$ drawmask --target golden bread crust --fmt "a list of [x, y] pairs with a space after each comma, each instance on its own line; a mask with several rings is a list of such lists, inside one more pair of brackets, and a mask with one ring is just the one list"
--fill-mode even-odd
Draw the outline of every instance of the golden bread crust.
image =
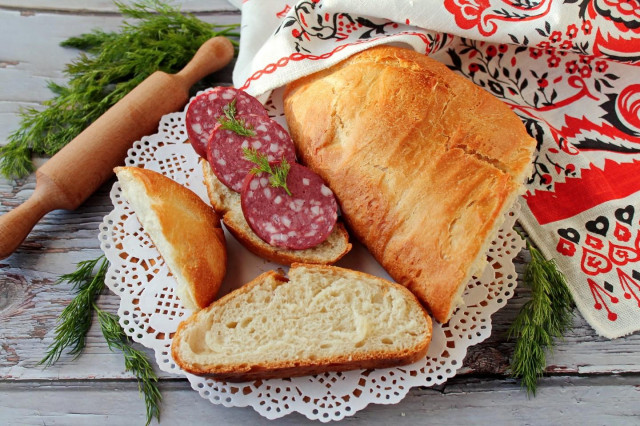
[[[210, 312], [226, 304], [231, 304], [242, 294], [249, 293], [253, 288], [270, 279], [280, 284], [288, 282], [287, 278], [274, 271], [268, 271], [236, 290], [215, 301], [211, 306], [193, 315], [179, 325], [172, 343], [172, 358], [184, 370], [195, 375], [206, 375], [218, 380], [239, 382], [280, 377], [292, 377], [316, 374], [328, 371], [341, 371], [359, 369], [383, 368], [409, 364], [417, 361], [426, 355], [432, 337], [432, 324], [430, 316], [421, 307], [413, 295], [402, 286], [376, 277], [376, 279], [388, 286], [400, 289], [405, 299], [419, 306], [428, 330], [426, 338], [410, 349], [391, 351], [375, 351], [349, 354], [327, 358], [284, 360], [279, 362], [251, 363], [205, 366], [198, 365], [182, 358], [181, 349], [183, 334], [194, 324], [205, 321]], [[335, 275], [345, 271], [352, 277], [372, 278], [368, 274], [328, 265], [292, 264], [290, 269], [303, 268], [313, 271], [325, 270]]]
[[[175, 276], [178, 271], [189, 285], [191, 295], [198, 308], [205, 308], [214, 300], [225, 275], [227, 257], [225, 239], [218, 215], [192, 191], [159, 173], [150, 170], [134, 167], [118, 167], [114, 170], [119, 176], [128, 175], [142, 183], [151, 208], [157, 216], [162, 234], [172, 248], [171, 253], [160, 253], [164, 256], [172, 256], [172, 261], [164, 260], [168, 265], [178, 265], [180, 271], [171, 270]], [[155, 236], [148, 232], [153, 242]]]
[[412, 50], [381, 45], [357, 54], [331, 68], [298, 80], [288, 85], [284, 97], [285, 113], [290, 132], [302, 161], [325, 180], [338, 199], [345, 222], [395, 280], [405, 285], [424, 302], [438, 321], [447, 323], [470, 275], [479, 272], [486, 248], [504, 214], [515, 198], [528, 171], [535, 142], [527, 133], [520, 119], [503, 103], [482, 89], [450, 71], [446, 66]]

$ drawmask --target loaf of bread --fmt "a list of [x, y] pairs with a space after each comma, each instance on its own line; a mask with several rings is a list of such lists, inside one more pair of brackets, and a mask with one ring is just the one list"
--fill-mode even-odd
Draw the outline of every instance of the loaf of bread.
[[535, 142], [527, 133], [521, 121], [504, 103], [436, 61], [409, 49], [381, 46], [361, 52], [330, 68], [291, 83], [285, 91], [284, 102], [287, 123], [302, 162], [321, 176], [336, 195], [346, 224], [395, 280], [405, 285], [424, 303], [439, 322], [447, 322], [456, 306], [462, 302], [461, 296], [472, 275], [481, 273], [486, 263], [486, 252], [505, 214], [523, 188], [523, 182], [528, 174]]
[[343, 224], [339, 222], [326, 240], [317, 246], [302, 250], [294, 250], [274, 247], [266, 243], [255, 234], [247, 222], [243, 213], [241, 205], [240, 194], [231, 190], [218, 179], [207, 161], [201, 159], [205, 185], [212, 205], [218, 214], [222, 215], [224, 224], [233, 236], [244, 246], [253, 253], [267, 260], [286, 265], [294, 263], [333, 264], [349, 252], [352, 246], [349, 242], [349, 236]]
[[176, 281], [175, 293], [186, 308], [196, 310], [206, 307], [214, 300], [226, 271], [226, 248], [224, 234], [221, 228], [220, 220], [213, 209], [187, 188], [160, 174], [153, 171], [135, 167], [117, 167], [115, 169], [124, 197], [132, 207], [139, 221], [159, 252]]
[[180, 324], [172, 342], [172, 355], [175, 362], [184, 370], [194, 374], [209, 375], [216, 379], [232, 381], [244, 381], [277, 377], [289, 377], [331, 371], [389, 367], [414, 362], [425, 356], [431, 337], [431, 320], [415, 297], [405, 287], [364, 273], [331, 266], [294, 264], [289, 271], [289, 279], [273, 271], [262, 274], [251, 282], [218, 300]]

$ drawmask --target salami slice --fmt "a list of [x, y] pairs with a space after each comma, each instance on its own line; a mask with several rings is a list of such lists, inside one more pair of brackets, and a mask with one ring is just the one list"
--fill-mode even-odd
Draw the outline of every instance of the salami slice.
[[256, 175], [250, 174], [246, 177], [241, 194], [241, 203], [244, 215], [251, 229], [262, 239], [270, 245], [291, 249], [305, 249], [313, 247], [326, 240], [334, 228], [337, 218], [337, 203], [333, 193], [324, 183], [321, 177], [309, 169], [299, 164], [292, 164], [287, 177], [287, 186], [291, 193], [291, 196], [281, 187], [275, 188], [270, 185], [268, 173], [261, 173]]
[[217, 87], [199, 95], [191, 102], [187, 110], [185, 120], [188, 136], [191, 143], [195, 151], [202, 157], [206, 157], [206, 150], [207, 142], [211, 133], [217, 124], [217, 120], [223, 113], [223, 108], [230, 104], [235, 98], [236, 102], [235, 105], [238, 115], [260, 115], [268, 118], [266, 110], [259, 101], [245, 92], [231, 87]]
[[211, 134], [207, 147], [207, 158], [219, 180], [231, 189], [237, 192], [241, 191], [244, 179], [250, 171], [256, 165], [244, 157], [243, 148], [253, 149], [267, 156], [269, 162], [280, 161], [284, 156], [290, 164], [295, 162], [295, 148], [292, 140], [286, 130], [276, 122], [267, 117], [252, 115], [240, 117], [238, 114], [237, 118], [243, 120], [246, 126], [255, 132], [255, 136], [242, 136], [230, 130], [222, 129], [219, 124]]

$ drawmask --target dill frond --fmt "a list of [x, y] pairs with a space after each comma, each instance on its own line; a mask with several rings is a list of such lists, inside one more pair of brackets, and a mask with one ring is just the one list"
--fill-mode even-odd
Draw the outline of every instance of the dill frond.
[[539, 250], [531, 245], [527, 239], [527, 247], [531, 254], [531, 259], [524, 273], [524, 285], [531, 289], [531, 299], [521, 309], [510, 328], [509, 338], [517, 338], [511, 364], [511, 376], [520, 379], [523, 387], [527, 390], [527, 394], [535, 396], [538, 379], [543, 375], [546, 365], [546, 354], [553, 349], [554, 340], [563, 336], [571, 327], [573, 311], [573, 300], [566, 283], [566, 278], [558, 269], [554, 259], [546, 260]]
[[76, 293], [75, 297], [63, 311], [58, 319], [53, 342], [49, 347], [46, 356], [38, 363], [49, 366], [55, 363], [60, 357], [64, 350], [70, 348], [68, 352], [76, 357], [80, 355], [85, 346], [86, 335], [92, 323], [93, 312], [96, 312], [101, 329], [108, 346], [112, 351], [118, 350], [123, 353], [125, 361], [125, 369], [132, 372], [137, 377], [139, 390], [145, 398], [147, 426], [155, 416], [159, 421], [161, 395], [157, 384], [158, 379], [145, 353], [132, 347], [132, 343], [118, 322], [118, 317], [102, 310], [97, 306], [96, 301], [105, 286], [105, 277], [108, 267], [107, 258], [103, 255], [95, 259], [79, 262], [75, 271], [61, 276], [57, 283], [69, 282]]
[[259, 153], [256, 149], [243, 148], [244, 157], [258, 166], [249, 171], [253, 174], [266, 173], [269, 175], [269, 182], [273, 188], [282, 187], [288, 195], [292, 195], [287, 186], [287, 177], [290, 169], [290, 165], [284, 156], [283, 157], [279, 165], [275, 164], [273, 165], [269, 163], [268, 158], [265, 154]]
[[152, 366], [145, 353], [132, 347], [132, 343], [120, 325], [117, 316], [102, 310], [94, 305], [94, 308], [97, 312], [103, 335], [108, 345], [111, 350], [119, 350], [123, 353], [125, 361], [125, 370], [133, 373], [137, 378], [139, 391], [144, 397], [146, 409], [146, 425], [149, 425], [153, 417], [160, 421], [160, 403], [162, 398], [158, 386], [158, 378], [154, 371]]
[[229, 130], [241, 136], [252, 137], [256, 135], [256, 133], [251, 126], [246, 124], [244, 120], [236, 118], [236, 99], [234, 98], [230, 103], [223, 108], [224, 115], [219, 117], [218, 120], [222, 129]]
[[[67, 281], [73, 285], [76, 295], [72, 301], [67, 305], [58, 318], [53, 343], [49, 346], [46, 356], [38, 363], [49, 366], [57, 361], [65, 349], [70, 348], [68, 352], [76, 357], [80, 355], [85, 346], [85, 339], [92, 322], [93, 305], [94, 301], [104, 288], [104, 279], [108, 265], [107, 260], [103, 255], [94, 260], [80, 262], [77, 264], [78, 268], [75, 272], [61, 276], [57, 283]], [[92, 271], [100, 264], [96, 273]]]

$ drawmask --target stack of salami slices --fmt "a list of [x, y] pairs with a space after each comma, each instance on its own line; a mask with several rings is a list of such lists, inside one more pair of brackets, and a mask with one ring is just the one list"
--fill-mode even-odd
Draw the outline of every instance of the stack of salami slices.
[[[324, 183], [321, 177], [309, 169], [296, 163], [295, 147], [291, 138], [284, 128], [270, 118], [260, 102], [245, 92], [229, 87], [217, 87], [196, 97], [189, 105], [186, 115], [186, 125], [189, 138], [196, 153], [207, 160], [217, 178], [231, 190], [240, 193], [242, 210], [247, 222], [256, 235], [270, 245], [287, 249], [302, 250], [317, 246], [328, 238], [337, 222], [337, 203], [333, 193]], [[273, 169], [287, 163], [291, 166], [286, 176], [286, 188], [272, 185], [272, 175], [267, 172], [256, 172], [257, 164], [246, 157], [247, 149], [266, 158]], [[222, 125], [226, 121], [232, 121], [236, 126]]]

